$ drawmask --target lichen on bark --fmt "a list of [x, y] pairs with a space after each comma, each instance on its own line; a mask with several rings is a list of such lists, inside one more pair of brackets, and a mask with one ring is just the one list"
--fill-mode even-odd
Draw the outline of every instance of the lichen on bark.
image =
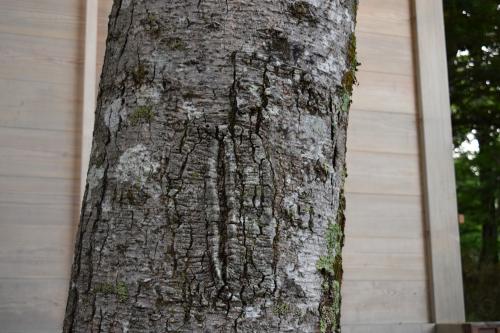
[[101, 79], [90, 165], [77, 238], [64, 328], [64, 332], [335, 332], [340, 328], [341, 249], [343, 241], [344, 207], [342, 191], [345, 175], [345, 150], [347, 121], [356, 64], [353, 52], [356, 0], [284, 1], [245, 1], [115, 0], [110, 17], [105, 60]]

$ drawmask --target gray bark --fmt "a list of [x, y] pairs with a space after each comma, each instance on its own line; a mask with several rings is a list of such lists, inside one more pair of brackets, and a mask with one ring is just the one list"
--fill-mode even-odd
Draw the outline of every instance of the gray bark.
[[343, 194], [347, 117], [356, 63], [354, 55], [355, 0], [268, 1], [115, 0], [110, 18], [105, 60], [101, 79], [91, 157], [77, 240], [64, 327], [66, 332], [339, 332], [341, 265], [341, 249], [343, 241]]

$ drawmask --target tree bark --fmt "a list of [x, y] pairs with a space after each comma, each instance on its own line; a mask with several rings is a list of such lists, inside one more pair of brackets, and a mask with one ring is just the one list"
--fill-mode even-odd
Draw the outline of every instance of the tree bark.
[[355, 0], [279, 1], [264, 0], [242, 1], [115, 0], [110, 18], [105, 60], [101, 79], [90, 164], [77, 239], [63, 332], [340, 332], [340, 285], [342, 276], [341, 249], [343, 244], [345, 159], [347, 118], [356, 65], [354, 29], [357, 4]]

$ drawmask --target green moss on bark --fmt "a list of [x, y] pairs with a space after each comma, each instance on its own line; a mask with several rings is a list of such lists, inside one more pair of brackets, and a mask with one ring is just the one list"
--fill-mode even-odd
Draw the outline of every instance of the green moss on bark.
[[116, 296], [118, 301], [121, 302], [126, 302], [128, 299], [129, 294], [128, 291], [128, 287], [125, 282], [121, 281], [120, 281], [115, 284], [109, 283], [100, 283], [96, 285], [93, 291], [97, 294], [110, 295], [114, 295]]
[[153, 110], [151, 106], [140, 106], [133, 112], [129, 119], [130, 123], [130, 124], [134, 126], [144, 122], [148, 122], [148, 123], [153, 119], [154, 115], [154, 114]]

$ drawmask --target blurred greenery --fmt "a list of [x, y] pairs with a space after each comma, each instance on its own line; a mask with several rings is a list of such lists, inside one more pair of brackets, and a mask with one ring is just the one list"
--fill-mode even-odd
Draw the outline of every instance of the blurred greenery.
[[464, 223], [460, 225], [463, 272], [467, 320], [472, 321], [500, 320], [500, 272], [499, 257], [500, 243], [499, 232], [500, 208], [500, 59], [499, 52], [500, 0], [444, 0], [444, 5], [448, 63], [452, 116], [458, 203], [459, 213], [464, 215]]

